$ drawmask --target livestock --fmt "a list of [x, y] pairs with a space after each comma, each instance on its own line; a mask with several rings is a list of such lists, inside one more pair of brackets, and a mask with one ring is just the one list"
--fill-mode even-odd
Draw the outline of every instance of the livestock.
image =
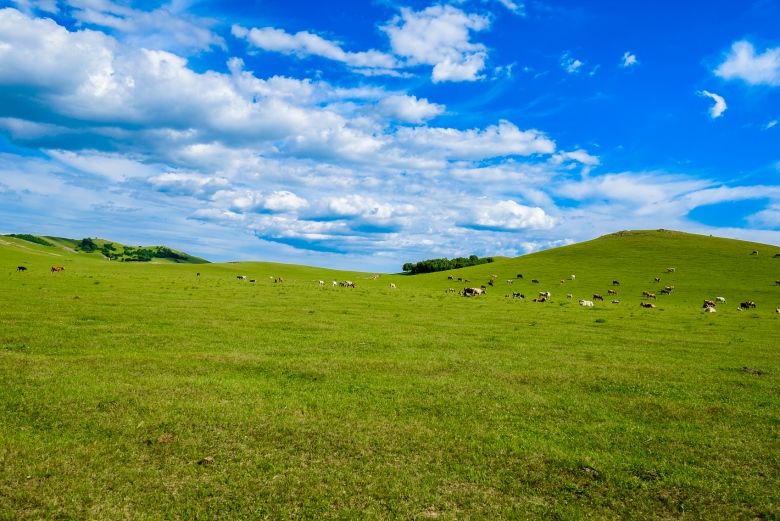
[[332, 280], [332, 287], [334, 287], [338, 286], [338, 282], [336, 280]]
[[390, 289], [396, 289], [396, 284], [394, 283], [390, 283], [389, 285]]
[[245, 280], [248, 278], [244, 275], [240, 275], [236, 277], [238, 281], [239, 280]]
[[200, 272], [197, 272], [196, 275], [196, 277], [200, 277]]
[[490, 275], [493, 280], [496, 280], [498, 277], [498, 275], [496, 274], [492, 274]]
[[561, 285], [565, 283], [565, 280], [564, 279], [560, 279], [560, 283]]
[[613, 304], [619, 304], [620, 302], [620, 300], [616, 299], [614, 299], [610, 302]]
[[655, 293], [647, 291], [643, 291], [643, 296], [649, 298], [656, 299], [656, 297]]
[[255, 283], [257, 282], [256, 279], [250, 279], [249, 282], [251, 283]]
[[655, 277], [654, 280], [654, 282], [659, 283], [661, 280], [661, 278], [659, 277]]
[[674, 286], [665, 286], [660, 292], [661, 294], [665, 294], [667, 295], [671, 294], [674, 289]]
[[66, 269], [62, 266], [53, 266], [52, 265], [51, 270], [52, 273], [64, 271]]
[[487, 289], [487, 286], [483, 285], [480, 286], [480, 287], [483, 291]]
[[514, 280], [512, 279], [508, 279], [507, 282], [507, 284], [511, 285], [512, 283], [513, 285]]
[[778, 285], [780, 285], [780, 280], [775, 280], [775, 284]]
[[616, 295], [619, 293], [616, 290], [608, 289], [608, 295]]
[[523, 275], [521, 274], [517, 274], [516, 277], [518, 279], [522, 279], [523, 277]]
[[714, 307], [716, 306], [715, 301], [711, 300], [705, 299], [703, 303], [703, 308]]
[[726, 303], [726, 299], [724, 297], [720, 296], [719, 296], [715, 298], [718, 303]]
[[545, 291], [543, 292], [539, 292], [539, 297], [544, 297], [542, 298], [550, 299], [551, 298], [551, 294], [549, 291]]
[[575, 280], [576, 278], [577, 277], [573, 274], [571, 275], [570, 276], [570, 280]]
[[594, 305], [593, 301], [587, 300], [580, 300], [579, 303], [579, 305], [586, 307], [593, 307]]
[[445, 290], [445, 293], [454, 293], [456, 292], [455, 288], [450, 287]]
[[642, 302], [640, 304], [641, 307], [646, 308], [654, 308], [656, 307], [655, 304]]
[[540, 297], [533, 299], [533, 302], [536, 302], [543, 303], [548, 301], [548, 298], [544, 297]]
[[753, 250], [751, 253], [751, 255], [758, 255], [758, 250]]
[[324, 287], [325, 283], [324, 280], [319, 280], [318, 283], [320, 287]]
[[274, 283], [278, 283], [279, 284], [284, 283], [284, 281], [283, 277], [279, 276], [281, 277], [275, 277], [274, 279]]
[[512, 298], [517, 299], [524, 299], [525, 297], [523, 293], [517, 292], [513, 292], [512, 294]]
[[339, 284], [343, 287], [354, 288], [356, 287], [354, 283], [354, 282], [347, 280], [344, 281]]
[[574, 296], [570, 293], [567, 294], [567, 299], [572, 299], [573, 297]]
[[539, 280], [536, 279], [532, 279], [531, 283], [532, 282], [534, 284], [539, 284]]
[[780, 314], [780, 308], [776, 308], [775, 312], [776, 314]]
[[462, 282], [463, 279], [460, 277], [456, 279], [458, 280], [456, 281]]
[[599, 294], [593, 294], [593, 297], [592, 297], [594, 301], [597, 300], [604, 301], [604, 297]]
[[674, 273], [676, 270], [676, 268], [672, 267], [668, 267], [666, 271], [668, 272], [666, 273]]
[[755, 302], [751, 301], [740, 302], [740, 308], [743, 309], [748, 310], [746, 309], [756, 308], [756, 306]]
[[775, 253], [773, 257], [774, 258], [780, 258], [780, 253]]
[[713, 306], [709, 306], [704, 308], [704, 312], [709, 313], [714, 313], [716, 312], [716, 308]]
[[27, 267], [23, 266], [17, 266], [17, 272], [22, 272], [27, 271]]
[[468, 283], [472, 281], [469, 279], [463, 279], [464, 284], [465, 283]]
[[613, 280], [612, 283], [613, 286], [618, 285], [620, 285], [620, 282], [617, 280]]
[[462, 295], [466, 297], [475, 296], [481, 295], [486, 293], [483, 289], [479, 288], [469, 287], [463, 289]]
[[453, 280], [453, 276], [451, 275], [449, 275], [448, 278], [448, 280]]
[[494, 283], [492, 279], [489, 282], [488, 280], [488, 285], [492, 287], [494, 286]]

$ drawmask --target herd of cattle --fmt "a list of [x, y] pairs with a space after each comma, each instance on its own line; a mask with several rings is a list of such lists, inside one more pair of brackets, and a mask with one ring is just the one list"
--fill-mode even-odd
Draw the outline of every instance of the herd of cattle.
[[[492, 274], [487, 282], [479, 287], [465, 287], [459, 294], [465, 297], [473, 297], [486, 294], [488, 287], [494, 287], [499, 275]], [[705, 313], [713, 313], [717, 311], [717, 304], [726, 304], [726, 299], [720, 295], [712, 299], [704, 299], [702, 307]], [[605, 301], [604, 297], [597, 293], [592, 295], [592, 299], [581, 299], [577, 302], [584, 307], [594, 307], [594, 301]], [[348, 280], [340, 281], [332, 280], [331, 287], [337, 287], [356, 288], [355, 282]], [[553, 295], [548, 291], [540, 291], [533, 302], [543, 303], [549, 301]], [[737, 310], [742, 311], [756, 308], [755, 302], [751, 300], [740, 302]], [[656, 300], [656, 293], [646, 290], [641, 293], [644, 300]], [[667, 285], [658, 292], [665, 295], [671, 295], [676, 286]], [[657, 307], [654, 303], [643, 301], [639, 303], [642, 308], [653, 309]], [[254, 284], [258, 279], [250, 279], [245, 275], [239, 275], [235, 277], [240, 281], [247, 281]], [[511, 299], [525, 299], [525, 295], [520, 292], [511, 292]], [[270, 276], [275, 284], [284, 284], [284, 278], [280, 276]], [[64, 266], [51, 266], [50, 273], [57, 273], [65, 270]], [[517, 274], [515, 279], [507, 279], [506, 283], [511, 286], [516, 280], [523, 279], [523, 274]], [[607, 289], [607, 295], [617, 297], [618, 293], [616, 289]], [[27, 266], [19, 265], [15, 271], [24, 272], [28, 270]], [[469, 279], [458, 277], [457, 282], [470, 283]], [[666, 269], [666, 273], [676, 273], [676, 268], [670, 267]], [[610, 300], [612, 304], [620, 304], [620, 299], [614, 298]], [[318, 280], [320, 289], [326, 285], [325, 280]], [[455, 288], [446, 288], [446, 293], [456, 293]], [[619, 280], [612, 280], [612, 286], [620, 286]], [[568, 277], [569, 281], [575, 281], [577, 276], [573, 274]], [[654, 277], [654, 283], [660, 283], [662, 277]], [[531, 279], [532, 284], [540, 284], [539, 279]], [[567, 292], [566, 299], [573, 300], [573, 295]], [[390, 289], [396, 289], [396, 283], [389, 283]], [[447, 281], [454, 281], [456, 277], [449, 275]], [[561, 279], [559, 284], [564, 284], [567, 280]], [[780, 286], [780, 278], [774, 284]], [[780, 308], [776, 308], [776, 313], [780, 315]], [[758, 255], [755, 250], [750, 255]], [[375, 274], [372, 279], [379, 278]], [[199, 271], [195, 276], [200, 277]], [[779, 253], [774, 257], [780, 257]]]

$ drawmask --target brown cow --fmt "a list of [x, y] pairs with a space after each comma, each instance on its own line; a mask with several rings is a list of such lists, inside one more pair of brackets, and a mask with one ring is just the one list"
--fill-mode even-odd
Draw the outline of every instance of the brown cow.
[[608, 289], [608, 295], [616, 295], [619, 293], [616, 290]]
[[716, 305], [715, 301], [707, 299], [705, 299], [702, 307], [705, 309], [710, 307], [714, 308]]
[[654, 293], [647, 291], [643, 291], [643, 296], [649, 298], [655, 299], [656, 297], [655, 293]]
[[650, 303], [641, 302], [640, 305], [641, 307], [646, 308], [655, 308], [656, 306], [654, 304]]
[[62, 266], [53, 266], [52, 265], [51, 270], [52, 273], [64, 271], [65, 268]]

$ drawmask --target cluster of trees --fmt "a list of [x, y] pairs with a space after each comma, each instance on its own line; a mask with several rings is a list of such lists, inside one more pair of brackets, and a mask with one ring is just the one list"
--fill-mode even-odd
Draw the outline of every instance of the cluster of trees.
[[8, 236], [20, 239], [30, 242], [46, 246], [53, 246], [52, 243], [40, 237], [28, 234], [10, 234]]
[[85, 238], [77, 243], [76, 248], [81, 251], [89, 253], [98, 251], [107, 258], [117, 260], [121, 262], [148, 262], [155, 258], [164, 258], [171, 259], [177, 262], [183, 261], [189, 259], [188, 255], [176, 252], [167, 247], [162, 246], [152, 247], [142, 247], [124, 246], [121, 252], [117, 251], [113, 243], [104, 243], [101, 247], [90, 238]]
[[404, 272], [412, 274], [426, 273], [443, 271], [471, 266], [493, 262], [493, 257], [480, 258], [476, 255], [472, 255], [467, 258], [461, 257], [455, 258], [451, 260], [446, 258], [424, 260], [416, 263], [405, 263], [402, 268]]

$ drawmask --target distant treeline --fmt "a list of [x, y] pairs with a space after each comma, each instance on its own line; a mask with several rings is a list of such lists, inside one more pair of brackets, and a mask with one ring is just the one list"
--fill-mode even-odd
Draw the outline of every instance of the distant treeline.
[[121, 252], [111, 243], [104, 243], [101, 247], [89, 238], [83, 238], [77, 245], [78, 250], [89, 253], [98, 251], [106, 257], [113, 260], [117, 260], [121, 262], [148, 262], [155, 258], [164, 258], [171, 259], [176, 262], [186, 261], [192, 259], [189, 255], [176, 252], [165, 246], [145, 247], [141, 247], [123, 246]]
[[8, 236], [16, 238], [30, 242], [46, 246], [53, 246], [52, 243], [40, 237], [28, 234], [9, 234]]
[[402, 268], [404, 272], [412, 274], [429, 273], [454, 269], [494, 262], [492, 257], [479, 258], [477, 255], [472, 255], [467, 258], [461, 257], [450, 259], [445, 258], [424, 260], [416, 263], [405, 263]]

